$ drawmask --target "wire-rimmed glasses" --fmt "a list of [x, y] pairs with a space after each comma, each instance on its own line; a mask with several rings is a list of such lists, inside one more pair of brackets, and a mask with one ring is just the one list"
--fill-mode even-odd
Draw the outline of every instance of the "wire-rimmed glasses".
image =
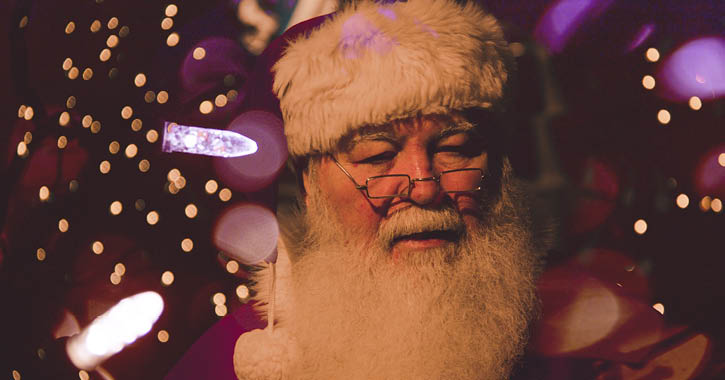
[[444, 171], [433, 177], [413, 178], [406, 174], [392, 174], [372, 176], [366, 179], [365, 185], [360, 185], [353, 177], [337, 160], [334, 156], [330, 155], [334, 162], [353, 183], [358, 190], [364, 190], [368, 198], [374, 199], [404, 197], [408, 197], [416, 182], [425, 181], [433, 181], [440, 186], [441, 190], [447, 193], [456, 193], [471, 192], [480, 190], [484, 175], [483, 170], [479, 168], [464, 168]]

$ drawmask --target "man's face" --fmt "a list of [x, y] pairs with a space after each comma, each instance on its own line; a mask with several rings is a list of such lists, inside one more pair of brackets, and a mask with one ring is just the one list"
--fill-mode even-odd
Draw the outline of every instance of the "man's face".
[[[340, 164], [348, 171], [358, 184], [364, 185], [368, 177], [391, 174], [408, 174], [412, 179], [436, 177], [443, 171], [465, 168], [477, 168], [486, 171], [488, 160], [485, 144], [470, 124], [458, 113], [450, 115], [422, 117], [394, 123], [377, 128], [367, 128], [343, 139], [335, 156]], [[317, 168], [318, 172], [314, 179], [339, 222], [350, 228], [353, 235], [363, 243], [374, 241], [381, 225], [393, 218], [396, 213], [412, 208], [435, 210], [451, 209], [459, 213], [466, 227], [470, 227], [477, 221], [479, 204], [475, 192], [459, 193], [446, 193], [433, 181], [416, 181], [407, 197], [372, 199], [367, 197], [364, 190], [357, 190], [352, 182], [329, 156], [324, 156]], [[461, 238], [462, 229], [450, 225], [446, 230], [416, 231], [393, 233], [381, 242], [393, 259], [402, 258], [431, 249], [442, 249], [456, 245]], [[305, 187], [310, 188], [310, 177], [305, 176]]]
[[342, 140], [335, 156], [360, 185], [370, 176], [405, 173], [414, 179], [438, 176], [442, 171], [464, 168], [490, 169], [492, 182], [483, 181], [482, 191], [452, 194], [441, 191], [433, 181], [418, 181], [407, 198], [368, 199], [330, 158], [311, 161], [309, 173], [304, 177], [307, 194], [302, 216], [305, 235], [293, 244], [289, 302], [279, 302], [278, 310], [299, 345], [299, 356], [290, 369], [299, 379], [324, 378], [467, 379], [471, 378], [506, 379], [512, 366], [525, 347], [527, 326], [535, 308], [534, 279], [537, 261], [518, 184], [511, 178], [511, 169], [505, 160], [497, 161], [486, 152], [486, 139], [459, 115], [448, 117], [428, 117], [378, 128], [367, 128]]

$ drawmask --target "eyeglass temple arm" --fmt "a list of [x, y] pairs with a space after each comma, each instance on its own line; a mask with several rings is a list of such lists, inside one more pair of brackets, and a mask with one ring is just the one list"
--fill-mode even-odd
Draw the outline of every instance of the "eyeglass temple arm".
[[333, 155], [329, 155], [335, 163], [343, 172], [354, 184], [357, 190], [367, 190], [367, 186], [365, 185], [359, 185], [353, 177], [337, 160]]

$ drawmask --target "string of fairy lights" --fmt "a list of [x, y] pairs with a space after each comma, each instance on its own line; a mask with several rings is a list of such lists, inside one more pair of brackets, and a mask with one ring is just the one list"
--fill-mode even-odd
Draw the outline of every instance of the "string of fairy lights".
[[[56, 144], [57, 154], [61, 155], [76, 140], [105, 148], [92, 150], [103, 154], [90, 154], [89, 165], [99, 178], [83, 180], [84, 174], [67, 182], [70, 193], [77, 192], [86, 181], [109, 186], [132, 176], [157, 176], [162, 172], [152, 169], [152, 158], [160, 137], [151, 106], [162, 106], [174, 101], [166, 88], [153, 87], [151, 78], [145, 72], [136, 72], [130, 83], [120, 84], [141, 90], [139, 94], [146, 107], [138, 107], [133, 100], [120, 107], [118, 114], [121, 120], [107, 119], [107, 113], [88, 108], [80, 94], [69, 94], [63, 99], [64, 108], [53, 118], [56, 130], [48, 133], [57, 135]], [[216, 205], [207, 205], [215, 199], [222, 204], [230, 203], [234, 192], [213, 178], [201, 179], [185, 177], [177, 167], [163, 171], [163, 188], [136, 188], [129, 182], [126, 195], [137, 193], [138, 197], [109, 199], [105, 203], [109, 218], [128, 216], [134, 209], [140, 216], [132, 218], [150, 228], [158, 227], [165, 217], [174, 218], [158, 201], [153, 207], [149, 199], [158, 196], [142, 193], [158, 191], [173, 196], [181, 193], [191, 185], [195, 187], [195, 194], [207, 194], [206, 198], [191, 199], [192, 195], [185, 196], [181, 206], [183, 214], [188, 221], [195, 221], [202, 212], [206, 214], [205, 220], [209, 220], [210, 209], [219, 209]], [[133, 23], [124, 26], [118, 16], [88, 20], [69, 20], [62, 31], [68, 38], [85, 39], [84, 29], [95, 35], [105, 35], [104, 46], [100, 47], [96, 63], [69, 56], [60, 60], [60, 72], [68, 82], [90, 83], [105, 79], [100, 74], [106, 66], [108, 80], [116, 80], [123, 77], [125, 67], [114, 62], [114, 58], [130, 51], [119, 52], [125, 40], [131, 35]], [[221, 288], [210, 296], [210, 312], [220, 319], [229, 312], [229, 296], [242, 303], [247, 302], [250, 296], [249, 287], [237, 280], [237, 284], [231, 292]], [[179, 45], [182, 36], [173, 28], [180, 9], [175, 3], [164, 6], [160, 24], [163, 41], [168, 49]], [[39, 128], [48, 128], [44, 125], [25, 132], [16, 147], [16, 157], [27, 163], [41, 146], [35, 147]], [[204, 116], [225, 105], [239, 95], [236, 89], [229, 89], [199, 103], [198, 112]], [[37, 198], [42, 204], [73, 202], [58, 191], [65, 183], [43, 183], [37, 190]], [[198, 249], [195, 239], [205, 240], [203, 247], [209, 247], [210, 236], [195, 237], [189, 234], [176, 242], [164, 242], [187, 255]], [[117, 261], [106, 279], [112, 285], [122, 287], [129, 270], [124, 261]], [[57, 220], [57, 231], [66, 234], [73, 232], [75, 226], [94, 222], [61, 215]], [[163, 287], [171, 289], [178, 277], [172, 262], [159, 270], [158, 279]], [[18, 118], [30, 122], [37, 122], [37, 104], [20, 104], [17, 110]], [[241, 264], [219, 251], [217, 260], [222, 262], [225, 273], [239, 275]], [[61, 256], [63, 252], [53, 252], [39, 240], [34, 253], [36, 262], [43, 263], [49, 256]], [[101, 256], [108, 250], [108, 241], [93, 238], [87, 248], [91, 255]], [[155, 333], [157, 341], [162, 344], [170, 341], [173, 333], [162, 325]], [[196, 47], [191, 54], [196, 61], [203, 61], [207, 55], [204, 47]], [[26, 15], [21, 18], [18, 27], [22, 29], [32, 25], [32, 20]], [[235, 80], [234, 75], [226, 75], [223, 86], [231, 87]], [[22, 379], [22, 373], [15, 368], [11, 373], [14, 380]], [[90, 379], [89, 372], [82, 370], [78, 372], [79, 379]], [[157, 183], [153, 179], [140, 177], [142, 183]], [[84, 129], [92, 139], [80, 136]], [[136, 174], [128, 170], [131, 164]], [[95, 0], [98, 5], [104, 0]], [[64, 204], [69, 209], [73, 204]], [[144, 114], [153, 115], [145, 119]]]
[[[723, 206], [722, 200], [716, 197], [705, 195], [699, 200], [699, 209], [703, 212], [710, 212], [718, 213], [722, 212]], [[656, 118], [659, 124], [666, 127], [672, 120], [672, 116], [670, 111], [666, 108], [662, 108], [657, 111]], [[649, 47], [645, 52], [645, 59], [651, 63], [655, 63], [659, 61], [661, 56], [659, 50], [653, 47]], [[679, 193], [674, 200], [675, 205], [681, 209], [686, 209], [690, 204], [690, 197], [684, 193]], [[647, 74], [642, 77], [641, 84], [648, 91], [655, 89], [656, 83], [655, 77], [651, 74]], [[636, 234], [641, 235], [645, 234], [648, 228], [648, 225], [645, 219], [641, 218], [634, 222], [633, 227]], [[689, 108], [693, 111], [698, 111], [702, 109], [702, 100], [697, 96], [691, 96], [688, 101]], [[718, 155], [718, 162], [721, 167], [725, 167], [725, 152]]]

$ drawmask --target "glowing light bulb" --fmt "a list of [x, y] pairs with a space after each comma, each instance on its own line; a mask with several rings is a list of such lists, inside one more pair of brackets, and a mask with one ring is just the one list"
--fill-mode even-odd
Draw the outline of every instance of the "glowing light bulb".
[[189, 126], [179, 125], [175, 123], [165, 122], [162, 151], [167, 152], [180, 152], [221, 157], [239, 157], [255, 153], [258, 148], [255, 141], [245, 136], [235, 132], [226, 130], [211, 129]]
[[193, 243], [192, 239], [188, 238], [186, 238], [182, 240], [181, 245], [183, 251], [186, 252], [190, 252], [193, 248]]
[[654, 88], [656, 84], [654, 77], [650, 75], [645, 75], [642, 80], [642, 84], [644, 88], [650, 90]]
[[700, 110], [702, 106], [702, 102], [700, 98], [696, 96], [692, 96], [689, 100], [688, 102], [689, 106], [692, 110]]
[[676, 203], [678, 207], [683, 209], [686, 208], [689, 204], [689, 198], [686, 194], [682, 193], [683, 194], [679, 194], [676, 199]]
[[646, 52], [646, 56], [647, 60], [651, 62], [655, 62], [659, 60], [660, 56], [660, 55], [659, 51], [655, 48], [648, 48]]
[[647, 230], [647, 224], [645, 220], [643, 219], [638, 219], [634, 224], [634, 230], [637, 234], [641, 235], [645, 233]]
[[664, 125], [669, 123], [671, 120], [671, 116], [670, 112], [664, 109], [660, 109], [657, 115], [657, 117], [659, 122]]
[[73, 364], [80, 369], [91, 370], [95, 368], [106, 359], [119, 352], [127, 345], [149, 332], [163, 311], [164, 301], [158, 293], [147, 291], [124, 299], [96, 319], [80, 333], [70, 338], [66, 345], [66, 351]]
[[205, 49], [201, 47], [198, 47], [194, 49], [193, 54], [193, 58], [197, 60], [200, 60], [204, 58], [206, 53]]

